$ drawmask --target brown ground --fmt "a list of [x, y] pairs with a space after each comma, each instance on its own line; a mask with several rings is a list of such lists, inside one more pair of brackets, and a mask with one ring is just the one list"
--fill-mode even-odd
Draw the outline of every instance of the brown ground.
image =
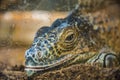
[[36, 74], [35, 75], [31, 77], [27, 77], [25, 73], [26, 72], [18, 71], [6, 71], [0, 72], [0, 80], [120, 80], [120, 65], [119, 67], [109, 68], [102, 68], [95, 66], [84, 65], [80, 64], [76, 64], [76, 65], [71, 66], [67, 68], [63, 68], [59, 70], [51, 71], [47, 71], [49, 72]]

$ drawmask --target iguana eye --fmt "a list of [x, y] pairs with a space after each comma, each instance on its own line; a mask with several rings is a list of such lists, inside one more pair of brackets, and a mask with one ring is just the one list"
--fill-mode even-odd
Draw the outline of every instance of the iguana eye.
[[58, 45], [62, 50], [67, 51], [71, 50], [75, 48], [79, 41], [78, 38], [79, 40], [79, 33], [76, 28], [77, 27], [72, 26], [68, 26], [70, 27], [65, 28], [62, 33], [63, 34], [60, 34]]
[[65, 42], [69, 42], [73, 40], [74, 38], [74, 34], [71, 34], [67, 36], [65, 40]]

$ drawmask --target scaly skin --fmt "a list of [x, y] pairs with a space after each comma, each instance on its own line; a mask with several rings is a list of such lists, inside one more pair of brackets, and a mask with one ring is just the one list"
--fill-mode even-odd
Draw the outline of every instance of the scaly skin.
[[[96, 64], [103, 67], [112, 67], [118, 65], [118, 54], [111, 50], [111, 46], [114, 44], [109, 44], [109, 42], [114, 35], [119, 37], [118, 32], [116, 32], [117, 34], [112, 35], [117, 28], [118, 30], [119, 21], [118, 19], [114, 19], [114, 17], [112, 16], [108, 16], [107, 14], [101, 13], [105, 15], [104, 16], [99, 13], [93, 14], [88, 11], [90, 10], [84, 11], [86, 10], [80, 7], [82, 6], [77, 6], [67, 17], [62, 19], [58, 19], [55, 21], [53, 23], [50, 27], [45, 26], [47, 27], [40, 28], [37, 32], [32, 45], [31, 46], [26, 52], [25, 56], [26, 58], [26, 63], [25, 61], [26, 66], [25, 70], [27, 71], [28, 75], [29, 76], [30, 76], [37, 71], [42, 71], [50, 69], [52, 69], [57, 66], [62, 65], [66, 63], [66, 65], [70, 65], [76, 63], [83, 63]], [[118, 46], [116, 45], [118, 48], [119, 46], [118, 44]], [[117, 53], [117, 49], [115, 49], [116, 51]]]

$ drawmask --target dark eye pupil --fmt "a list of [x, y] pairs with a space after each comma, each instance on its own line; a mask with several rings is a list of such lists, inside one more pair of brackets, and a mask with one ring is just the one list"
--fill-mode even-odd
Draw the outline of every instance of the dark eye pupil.
[[74, 36], [74, 34], [69, 35], [66, 39], [68, 41], [72, 40]]

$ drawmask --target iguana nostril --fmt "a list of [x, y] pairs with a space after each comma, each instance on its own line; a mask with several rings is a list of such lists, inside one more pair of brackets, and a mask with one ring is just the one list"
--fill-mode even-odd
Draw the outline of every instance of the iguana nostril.
[[38, 56], [41, 57], [41, 53], [39, 52], [38, 51]]

